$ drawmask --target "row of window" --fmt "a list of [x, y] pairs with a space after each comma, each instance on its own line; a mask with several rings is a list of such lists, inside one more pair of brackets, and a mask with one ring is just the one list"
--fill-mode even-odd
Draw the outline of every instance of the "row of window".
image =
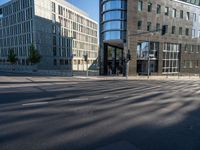
[[73, 40], [69, 38], [62, 37], [62, 38], [59, 36], [55, 37], [57, 36], [53, 36], [53, 48], [54, 46], [56, 50], [56, 47], [69, 48], [78, 49], [85, 50], [98, 51], [98, 47], [97, 44], [93, 44], [79, 41]]
[[32, 21], [27, 21], [25, 22], [24, 22], [20, 24], [15, 25], [3, 28], [4, 29], [0, 29], [0, 38], [4, 38], [10, 36], [14, 36], [18, 34], [23, 34], [28, 33], [33, 31], [33, 25]]
[[104, 3], [103, 4], [103, 12], [111, 10], [118, 9], [118, 10], [121, 9], [126, 9], [127, 7], [127, 2], [124, 0], [113, 0], [115, 1], [111, 0], [109, 1], [108, 1]]
[[97, 44], [97, 35], [96, 37], [90, 36], [87, 35], [81, 32], [78, 32], [64, 28], [61, 28], [61, 31], [55, 31], [54, 26], [52, 30], [53, 34], [57, 34], [57, 35], [70, 38], [70, 37], [74, 39], [75, 40], [76, 40], [89, 43], [93, 44]]
[[127, 12], [125, 11], [119, 10], [115, 10], [113, 11], [109, 11], [104, 13], [103, 16], [102, 21], [105, 22], [103, 21], [116, 20], [126, 20], [127, 16]]
[[94, 29], [97, 30], [98, 27], [97, 24], [77, 14], [71, 11], [66, 8], [65, 8], [61, 6], [59, 4], [57, 8], [59, 9], [56, 9], [56, 5], [53, 1], [51, 4], [52, 8], [52, 12], [60, 15], [61, 16], [74, 21], [86, 26]]
[[32, 7], [30, 8], [28, 8], [13, 14], [9, 16], [5, 17], [2, 18], [2, 26], [5, 27], [16, 24], [29, 20], [31, 20], [33, 17]]
[[78, 50], [74, 50], [73, 52], [76, 56], [76, 57], [80, 58], [84, 58], [82, 57], [87, 54], [88, 56], [88, 58], [97, 58], [98, 54], [98, 52], [84, 51]]
[[186, 69], [190, 68], [189, 69], [195, 68], [199, 68], [200, 66], [200, 61], [198, 60], [184, 60], [183, 63], [183, 68], [188, 68]]
[[[168, 6], [161, 6], [160, 4], [156, 4], [156, 12], [157, 14], [161, 14], [162, 12], [162, 7], [165, 7], [163, 8], [164, 10], [164, 15], [166, 16], [170, 16], [174, 18], [178, 17], [178, 14], [177, 9], [173, 8], [169, 8]], [[192, 21], [197, 21], [197, 17], [196, 13], [192, 13], [192, 17], [191, 17], [191, 13], [189, 12], [185, 12], [185, 14], [183, 10], [180, 10], [179, 14], [179, 18], [182, 19], [184, 19], [184, 15], [186, 20], [191, 20], [191, 18], [194, 20]], [[144, 9], [143, 7], [144, 5], [142, 0], [138, 0], [138, 8], [137, 6], [138, 11], [143, 11]], [[152, 2], [148, 2], [147, 9], [148, 12], [152, 12], [154, 10], [153, 8], [153, 4]], [[200, 14], [199, 16], [199, 23], [200, 21]]]
[[[200, 30], [199, 30], [197, 35], [197, 33], [196, 29], [191, 29], [187, 28], [183, 29], [183, 27], [179, 27], [173, 26], [171, 27], [171, 31], [170, 33], [169, 28], [167, 24], [166, 26], [166, 33], [177, 35], [177, 34], [180, 35], [184, 35], [188, 36], [192, 35], [193, 38], [198, 38], [196, 37], [200, 38]], [[147, 22], [147, 24], [146, 29], [143, 29], [143, 23], [142, 21], [138, 21], [137, 26], [137, 30], [144, 30], [149, 31], [156, 30], [153, 27], [151, 22]], [[157, 31], [161, 30], [161, 24], [159, 23], [156, 24], [156, 29]]]
[[200, 53], [200, 45], [194, 45], [186, 44], [183, 49], [184, 49], [184, 52], [187, 53]]
[[22, 45], [31, 44], [33, 40], [32, 34], [22, 34], [24, 35], [15, 36], [2, 39], [0, 39], [0, 47], [6, 47], [15, 46]]
[[[78, 31], [86, 34], [89, 35], [97, 37], [97, 30], [92, 29], [88, 27], [82, 25], [76, 22], [74, 22], [59, 16], [59, 18], [58, 16], [59, 22], [61, 26], [72, 30], [72, 29], [76, 31]], [[55, 15], [54, 13], [53, 15]], [[54, 24], [54, 21], [53, 22]]]
[[[63, 42], [62, 41], [72, 40], [72, 38], [75, 43], [74, 44], [74, 48], [83, 47], [86, 49], [93, 50], [97, 51], [97, 37], [94, 38], [94, 37], [87, 36], [81, 33], [80, 33], [73, 31], [72, 31], [65, 29], [62, 28], [61, 32], [60, 34], [56, 34], [55, 33], [53, 37], [53, 39], [55, 39], [57, 38], [54, 38], [57, 35], [58, 43], [58, 44]], [[56, 44], [55, 40], [53, 40], [53, 44], [54, 45], [56, 45], [55, 42]], [[80, 45], [84, 45], [85, 43], [85, 46], [78, 46]]]
[[29, 53], [29, 46], [25, 45], [27, 46], [12, 47], [6, 48], [1, 49], [0, 54], [1, 57], [7, 57], [8, 55], [8, 53], [9, 49], [13, 49], [15, 54], [19, 57], [27, 57]]
[[4, 17], [12, 14], [22, 10], [23, 9], [27, 8], [33, 5], [33, 0], [16, 0], [14, 1], [10, 4], [0, 9], [0, 15], [1, 13]]

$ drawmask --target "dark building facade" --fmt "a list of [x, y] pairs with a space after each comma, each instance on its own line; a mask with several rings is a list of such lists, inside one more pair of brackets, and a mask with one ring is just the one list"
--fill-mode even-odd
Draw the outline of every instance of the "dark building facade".
[[[190, 73], [193, 74], [200, 74], [200, 0], [100, 0], [100, 71], [101, 75], [121, 74], [125, 74], [127, 53], [130, 52], [131, 56], [131, 60], [129, 63], [129, 75], [146, 74], [150, 70], [151, 74], [159, 75], [166, 74], [179, 74], [177, 73], [186, 74]], [[164, 25], [166, 26], [166, 34], [162, 35], [161, 30]]]

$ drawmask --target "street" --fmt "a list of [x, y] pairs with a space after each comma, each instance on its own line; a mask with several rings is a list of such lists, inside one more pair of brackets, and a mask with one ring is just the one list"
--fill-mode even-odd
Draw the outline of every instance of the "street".
[[0, 72], [0, 149], [3, 150], [200, 150], [200, 81], [180, 80], [110, 80], [74, 78], [47, 76], [25, 75]]

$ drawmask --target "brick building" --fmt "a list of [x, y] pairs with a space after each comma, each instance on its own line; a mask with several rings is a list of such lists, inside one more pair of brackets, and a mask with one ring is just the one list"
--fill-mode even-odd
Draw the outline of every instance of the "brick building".
[[[200, 0], [100, 0], [100, 71], [101, 75], [116, 74], [120, 73], [121, 74], [125, 73], [126, 67], [125, 62], [128, 51], [131, 55], [131, 60], [129, 64], [129, 75], [146, 74], [150, 70], [151, 73], [156, 75], [169, 74], [175, 74], [179, 73], [184, 74], [200, 74]], [[160, 31], [165, 24], [167, 28], [167, 34], [162, 35]]]

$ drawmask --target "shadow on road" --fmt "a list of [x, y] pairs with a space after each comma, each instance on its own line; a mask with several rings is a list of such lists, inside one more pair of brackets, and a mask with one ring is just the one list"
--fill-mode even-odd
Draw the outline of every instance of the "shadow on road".
[[[42, 85], [27, 87], [19, 87], [11, 89], [12, 93], [6, 93], [0, 94], [0, 132], [0, 141], [1, 149], [35, 149], [40, 150], [44, 149], [83, 150], [91, 150], [108, 145], [112, 143], [117, 143], [121, 141], [125, 141], [135, 146], [139, 150], [200, 150], [200, 107], [199, 94], [200, 88], [199, 83], [181, 81], [177, 82], [173, 81], [119, 81], [85, 81], [71, 87], [67, 84], [49, 85]], [[51, 102], [48, 105], [23, 107], [21, 104], [25, 102], [36, 102], [41, 100]], [[67, 101], [70, 99], [81, 97], [86, 97], [90, 99], [86, 101]]]

